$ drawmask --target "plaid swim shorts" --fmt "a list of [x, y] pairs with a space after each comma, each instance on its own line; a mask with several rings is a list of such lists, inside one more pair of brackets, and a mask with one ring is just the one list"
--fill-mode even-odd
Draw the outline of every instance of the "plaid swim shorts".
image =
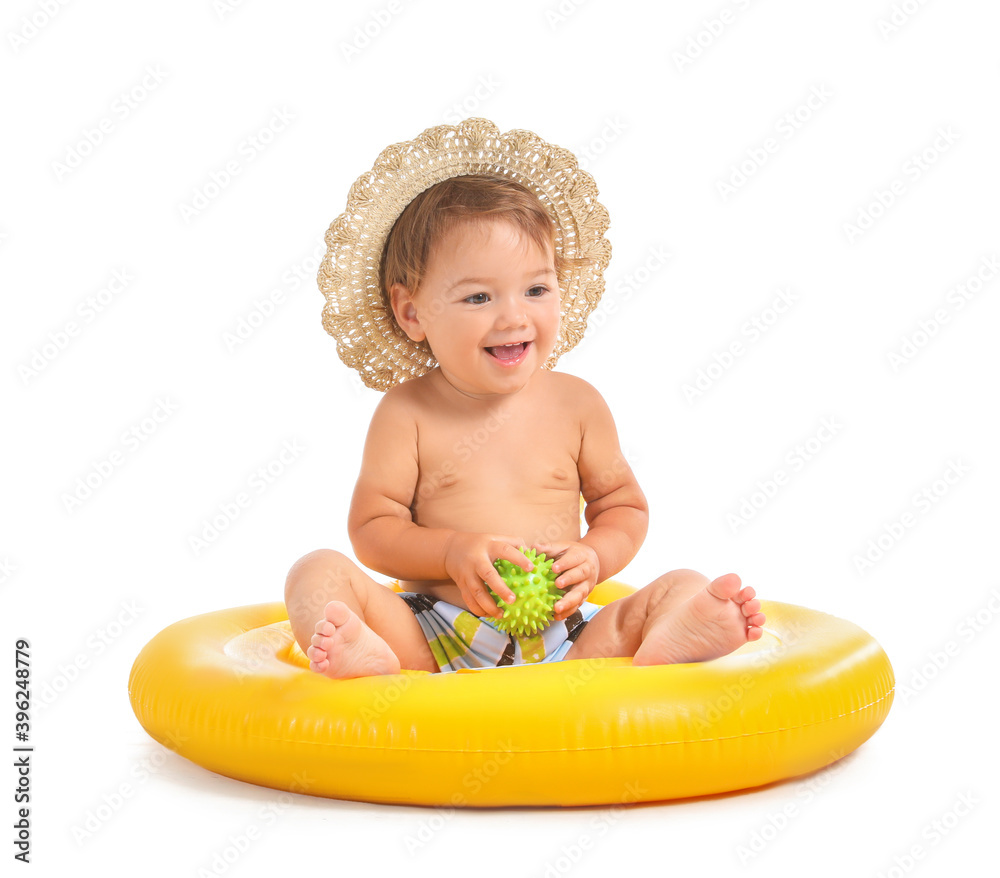
[[603, 607], [585, 601], [578, 610], [562, 621], [555, 621], [542, 631], [532, 635], [521, 636], [498, 631], [491, 617], [478, 617], [465, 609], [421, 593], [402, 592], [398, 594], [407, 603], [421, 628], [441, 673], [464, 669], [553, 662], [563, 660], [575, 641], [591, 619]]

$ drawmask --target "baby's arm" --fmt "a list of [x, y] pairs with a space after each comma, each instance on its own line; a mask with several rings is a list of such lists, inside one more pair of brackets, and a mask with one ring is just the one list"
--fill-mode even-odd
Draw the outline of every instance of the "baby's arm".
[[416, 419], [402, 387], [387, 392], [374, 412], [366, 439], [359, 476], [353, 493], [348, 519], [348, 531], [355, 554], [360, 562], [369, 568], [399, 579], [444, 579], [445, 575], [442, 564], [444, 545], [451, 535], [451, 530], [423, 528], [417, 536], [410, 509], [418, 477]]
[[615, 424], [610, 410], [598, 390], [578, 378], [579, 390], [574, 397], [578, 403], [582, 428], [582, 438], [578, 465], [588, 530], [578, 543], [553, 545], [548, 547], [560, 556], [553, 566], [557, 587], [573, 589], [556, 603], [556, 619], [563, 619], [578, 608], [597, 584], [615, 575], [632, 560], [644, 540], [648, 526], [648, 505], [635, 477], [621, 450]]
[[492, 559], [505, 558], [520, 566], [529, 563], [516, 547], [522, 544], [518, 538], [504, 535], [463, 533], [452, 529], [422, 527], [413, 522], [411, 509], [419, 474], [416, 418], [408, 387], [400, 386], [388, 392], [377, 407], [370, 425], [363, 454], [361, 470], [353, 495], [348, 520], [349, 534], [356, 557], [364, 566], [401, 580], [452, 580], [457, 584], [468, 607], [478, 614], [500, 616], [501, 612], [483, 584], [484, 580], [505, 600], [513, 602], [514, 596], [492, 565]]

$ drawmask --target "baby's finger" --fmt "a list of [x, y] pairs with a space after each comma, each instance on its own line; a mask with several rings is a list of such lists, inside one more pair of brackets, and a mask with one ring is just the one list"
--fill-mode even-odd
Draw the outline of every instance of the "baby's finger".
[[562, 555], [569, 548], [569, 544], [536, 543], [533, 547], [537, 552], [544, 553], [548, 559], [555, 559]]
[[558, 574], [575, 566], [572, 550], [572, 544], [546, 544], [543, 546], [536, 546], [537, 550], [544, 552], [547, 558], [553, 560], [551, 569], [553, 573]]
[[577, 584], [586, 580], [586, 571], [578, 567], [570, 567], [564, 571], [556, 570], [553, 565], [553, 572], [557, 574], [554, 584], [559, 588], [566, 590]]
[[467, 601], [470, 610], [474, 615], [498, 618], [502, 613], [498, 606], [488, 593], [484, 591], [468, 596]]
[[[503, 559], [508, 561], [520, 567], [530, 573], [535, 567], [528, 558], [513, 544], [505, 545], [498, 549], [498, 554], [494, 560]], [[522, 541], [516, 545], [525, 545]]]
[[583, 603], [587, 595], [585, 588], [578, 587], [570, 590], [554, 604], [555, 620], [560, 621], [566, 618], [576, 611]]
[[[516, 596], [500, 575], [496, 568], [491, 568], [484, 578], [485, 585], [489, 587], [507, 603], [512, 603], [516, 600]], [[496, 606], [492, 598], [484, 591], [487, 599]], [[503, 611], [498, 611], [497, 616]]]
[[480, 611], [477, 615], [494, 618], [501, 618], [503, 614], [502, 610], [496, 602], [487, 594], [480, 599]]

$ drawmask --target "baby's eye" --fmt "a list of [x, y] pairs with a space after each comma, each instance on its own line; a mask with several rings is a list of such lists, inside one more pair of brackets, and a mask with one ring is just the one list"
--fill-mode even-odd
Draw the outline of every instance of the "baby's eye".
[[528, 295], [534, 297], [538, 297], [542, 295], [547, 292], [547, 288], [543, 286], [539, 285], [533, 287], [528, 290]]
[[487, 294], [483, 293], [476, 293], [465, 298], [466, 303], [475, 304], [473, 305], [484, 304], [489, 300]]

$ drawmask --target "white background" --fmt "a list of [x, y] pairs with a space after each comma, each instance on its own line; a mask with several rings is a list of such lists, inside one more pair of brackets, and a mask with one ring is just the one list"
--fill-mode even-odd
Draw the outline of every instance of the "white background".
[[[226, 874], [340, 874], [344, 868], [429, 876], [454, 869], [539, 875], [676, 874], [942, 875], [969, 872], [984, 855], [997, 815], [993, 722], [1000, 582], [996, 573], [998, 304], [998, 120], [997, 6], [988, 2], [690, 2], [475, 3], [416, 0], [363, 4], [244, 2], [48, 4], [16, 0], [0, 16], [3, 142], [0, 255], [3, 422], [0, 623], [12, 681], [14, 639], [30, 639], [34, 678], [33, 868], [40, 874], [140, 871], [148, 875], [197, 875], [252, 825], [263, 834]], [[602, 321], [561, 364], [603, 392], [652, 509], [648, 540], [621, 579], [640, 586], [671, 567], [739, 573], [763, 595], [848, 617], [876, 636], [893, 660], [899, 688], [888, 722], [854, 757], [827, 773], [750, 793], [618, 810], [440, 812], [293, 797], [216, 776], [154, 745], [135, 720], [126, 697], [127, 672], [144, 642], [173, 621], [205, 611], [280, 598], [286, 570], [297, 557], [321, 545], [349, 551], [345, 520], [367, 422], [379, 395], [360, 386], [321, 327], [315, 272], [326, 227], [343, 209], [348, 188], [386, 145], [474, 114], [574, 150], [598, 181], [614, 248]], [[222, 533], [198, 551], [190, 541], [290, 442], [303, 449]], [[193, 216], [182, 211], [233, 160], [240, 170]], [[127, 279], [96, 314], [86, 304], [118, 276]], [[655, 247], [672, 257], [629, 288]], [[258, 325], [244, 343], [227, 347], [226, 336], [250, 318]], [[985, 279], [959, 308], [957, 287], [980, 271]], [[738, 854], [758, 833], [769, 842], [745, 863]], [[744, 161], [748, 177], [725, 194], [720, 187]], [[272, 294], [281, 301], [262, 322], [252, 312]], [[280, 130], [259, 150], [249, 144], [269, 123]], [[82, 502], [66, 502], [87, 478], [98, 486]], [[952, 810], [963, 793], [978, 804], [958, 820]], [[282, 816], [265, 830], [261, 810], [278, 802]], [[693, 402], [684, 392], [702, 370], [704, 393]], [[781, 289], [793, 303], [782, 314], [768, 310]], [[12, 794], [2, 794], [3, 825], [13, 821]], [[775, 147], [762, 164], [752, 157], [769, 137]], [[858, 563], [881, 537], [883, 557]], [[746, 323], [771, 321], [756, 340]], [[795, 810], [779, 833], [773, 814]], [[10, 709], [1, 737], [14, 741]], [[719, 366], [733, 342], [743, 353]], [[123, 782], [131, 795], [110, 808]]]

